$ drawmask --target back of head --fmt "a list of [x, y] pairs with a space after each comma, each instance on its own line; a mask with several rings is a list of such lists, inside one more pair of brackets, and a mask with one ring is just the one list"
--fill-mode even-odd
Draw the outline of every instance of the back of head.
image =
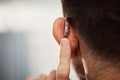
[[84, 39], [88, 46], [95, 52], [96, 52], [96, 55], [100, 56], [105, 59], [109, 61], [115, 61], [117, 60], [119, 64], [120, 58], [120, 0], [62, 0], [62, 1], [64, 16], [68, 17], [72, 25], [74, 25], [78, 31]]

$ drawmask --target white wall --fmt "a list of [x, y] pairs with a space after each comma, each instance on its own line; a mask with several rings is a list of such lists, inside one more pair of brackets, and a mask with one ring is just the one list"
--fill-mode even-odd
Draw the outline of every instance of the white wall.
[[[4, 2], [0, 2], [0, 31], [3, 32], [11, 31], [14, 32], [23, 32], [26, 34], [28, 47], [29, 51], [29, 62], [30, 76], [34, 76], [35, 77], [42, 73], [44, 73], [48, 74], [52, 69], [56, 69], [58, 63], [59, 57], [59, 47], [55, 41], [52, 35], [52, 27], [54, 20], [58, 17], [62, 16], [62, 11], [61, 4], [60, 0], [41, 0], [37, 1], [32, 0], [34, 1], [27, 1], [23, 2], [23, 1]], [[77, 79], [74, 73], [73, 75], [73, 69], [71, 75], [71, 76], [73, 80], [77, 80]]]

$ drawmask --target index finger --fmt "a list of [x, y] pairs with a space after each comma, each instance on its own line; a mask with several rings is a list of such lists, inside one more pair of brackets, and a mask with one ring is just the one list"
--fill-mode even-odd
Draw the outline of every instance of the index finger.
[[65, 38], [61, 40], [60, 54], [60, 60], [56, 73], [56, 80], [68, 80], [69, 79], [70, 67], [70, 62], [71, 54], [71, 50], [70, 43], [68, 39]]

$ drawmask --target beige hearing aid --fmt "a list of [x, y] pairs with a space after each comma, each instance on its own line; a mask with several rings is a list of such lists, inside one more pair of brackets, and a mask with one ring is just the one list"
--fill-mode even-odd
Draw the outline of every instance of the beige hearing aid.
[[64, 33], [64, 37], [67, 37], [69, 34], [69, 25], [65, 17], [66, 22], [65, 20], [65, 28]]

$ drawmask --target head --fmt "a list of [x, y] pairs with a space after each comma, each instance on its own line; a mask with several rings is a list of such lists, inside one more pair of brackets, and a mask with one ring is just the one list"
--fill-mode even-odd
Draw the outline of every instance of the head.
[[[120, 15], [119, 17], [120, 11], [120, 1], [118, 0], [62, 0], [63, 13], [65, 17], [67, 17], [68, 20], [67, 21], [70, 27], [70, 29], [69, 36], [67, 37], [70, 41], [72, 50], [72, 59], [74, 67], [79, 77], [84, 79], [86, 74], [88, 79], [89, 80], [120, 80], [120, 68], [119, 70], [120, 65], [119, 60], [120, 62]], [[58, 43], [60, 43], [61, 38], [65, 37], [64, 36], [65, 19], [64, 18], [60, 18], [56, 20], [53, 29], [53, 33], [55, 38]], [[83, 71], [85, 71], [85, 69], [84, 64], [85, 64], [87, 69], [86, 73]]]

